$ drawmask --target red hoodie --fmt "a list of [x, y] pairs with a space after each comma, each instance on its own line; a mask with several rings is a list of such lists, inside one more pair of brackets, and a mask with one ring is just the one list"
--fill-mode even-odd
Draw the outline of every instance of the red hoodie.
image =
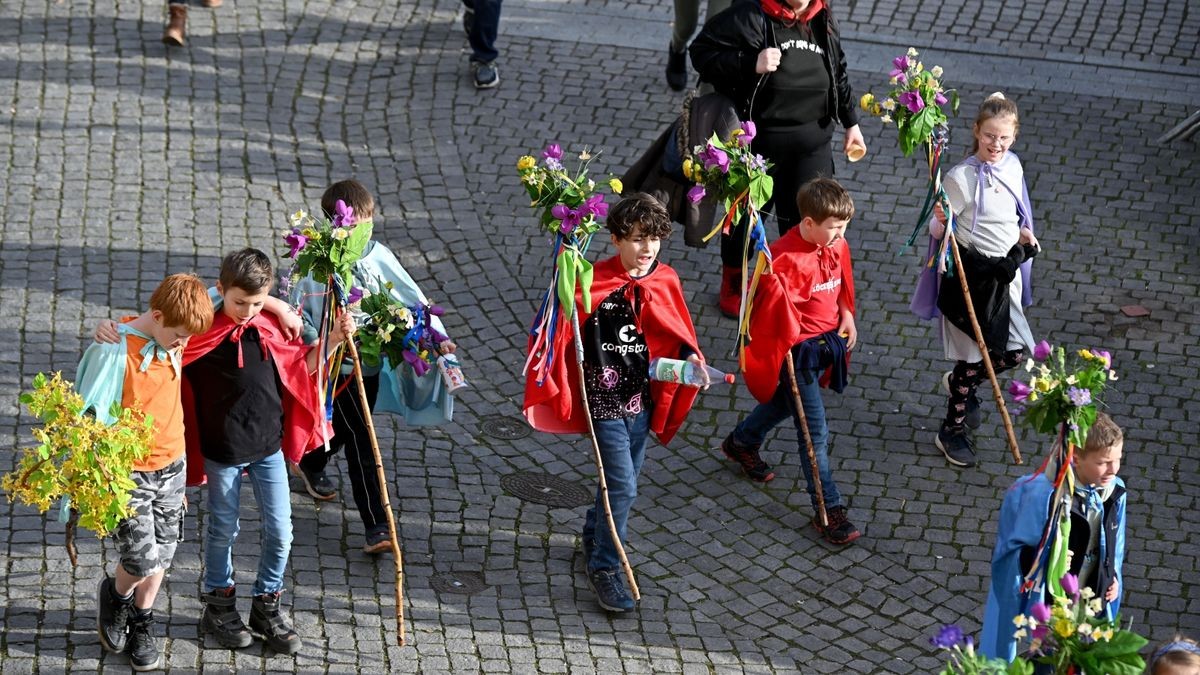
[[[699, 354], [695, 331], [676, 272], [661, 261], [650, 274], [639, 278], [631, 278], [616, 255], [595, 265], [590, 293], [595, 305], [626, 284], [636, 287], [642, 296], [641, 310], [637, 318], [648, 348], [650, 360], [657, 357], [677, 358], [684, 344]], [[550, 373], [541, 387], [537, 385], [537, 373], [527, 373], [525, 385], [524, 413], [531, 426], [540, 431], [552, 433], [587, 433], [588, 427], [580, 396], [580, 377], [573, 337], [572, 320], [560, 315], [554, 338], [554, 359]], [[652, 409], [650, 427], [664, 446], [672, 439], [690, 410], [699, 389], [651, 380]], [[583, 312], [581, 288], [576, 289], [576, 308], [581, 328], [591, 314]]]
[[[288, 461], [298, 462], [304, 453], [321, 445], [333, 433], [322, 413], [315, 378], [307, 371], [306, 356], [311, 348], [298, 339], [287, 341], [276, 318], [268, 313], [260, 313], [244, 324], [238, 325], [225, 312], [217, 312], [210, 330], [189, 340], [184, 350], [182, 364], [187, 366], [208, 353], [226, 339], [240, 342], [241, 334], [250, 325], [258, 330], [262, 344], [273, 361], [282, 384], [282, 399], [284, 419], [282, 450]], [[206, 479], [196, 414], [196, 402], [186, 376], [181, 384], [187, 446], [187, 481], [189, 485], [203, 484]], [[256, 352], [246, 358], [259, 358]]]

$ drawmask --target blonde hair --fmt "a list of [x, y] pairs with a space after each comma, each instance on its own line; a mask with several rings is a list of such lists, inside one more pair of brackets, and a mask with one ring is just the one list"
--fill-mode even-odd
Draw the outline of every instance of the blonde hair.
[[[981, 105], [974, 123], [973, 130], [978, 131], [983, 122], [998, 117], [1011, 117], [1014, 125], [1014, 138], [1019, 132], [1019, 116], [1016, 104], [1012, 101], [1006, 98], [1002, 92], [994, 92], [987, 97]], [[972, 139], [971, 154], [977, 153], [979, 144], [977, 137]]]
[[1194, 675], [1200, 672], [1200, 647], [1195, 640], [1185, 638], [1177, 634], [1173, 639], [1157, 648], [1150, 660], [1146, 671], [1147, 675]]
[[1099, 412], [1095, 421], [1089, 430], [1084, 446], [1077, 451], [1080, 457], [1096, 452], [1108, 450], [1123, 442], [1123, 431], [1106, 413]]
[[189, 333], [194, 335], [206, 332], [211, 326], [214, 316], [213, 305], [203, 282], [194, 274], [176, 274], [168, 277], [156, 288], [150, 299], [150, 309], [161, 312], [164, 327], [181, 327]]

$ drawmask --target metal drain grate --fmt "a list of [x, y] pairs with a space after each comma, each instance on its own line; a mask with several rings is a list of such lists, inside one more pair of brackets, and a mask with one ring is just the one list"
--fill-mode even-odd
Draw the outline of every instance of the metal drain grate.
[[430, 584], [433, 589], [440, 593], [449, 593], [463, 595], [475, 595], [491, 587], [485, 582], [483, 574], [478, 572], [453, 572], [431, 576]]
[[481, 432], [494, 438], [509, 440], [514, 440], [527, 437], [530, 433], [528, 425], [522, 420], [500, 415], [494, 415], [480, 419], [479, 426]]
[[550, 474], [525, 472], [519, 472], [502, 476], [500, 483], [505, 492], [524, 501], [556, 507], [571, 508], [592, 504], [594, 500], [594, 493], [586, 487]]

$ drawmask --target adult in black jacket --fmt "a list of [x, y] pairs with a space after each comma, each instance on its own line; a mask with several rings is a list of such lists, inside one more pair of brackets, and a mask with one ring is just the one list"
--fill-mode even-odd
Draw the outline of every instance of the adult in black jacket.
[[[857, 144], [865, 148], [836, 24], [826, 0], [737, 0], [729, 9], [709, 19], [689, 49], [692, 62], [702, 79], [735, 102], [741, 118], [754, 121], [758, 131], [751, 148], [771, 160], [775, 199], [764, 208], [776, 214], [781, 235], [802, 219], [794, 198], [800, 186], [812, 178], [833, 175], [832, 139], [835, 121], [845, 127], [845, 147]], [[740, 298], [739, 291], [743, 233], [737, 229], [722, 238], [722, 259], [725, 269], [720, 302], [723, 313], [736, 316]]]

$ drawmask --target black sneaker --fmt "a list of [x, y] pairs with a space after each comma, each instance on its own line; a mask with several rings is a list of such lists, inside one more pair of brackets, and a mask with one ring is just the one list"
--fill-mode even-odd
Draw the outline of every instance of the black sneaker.
[[588, 582], [590, 587], [596, 594], [598, 604], [604, 609], [610, 612], [620, 613], [632, 610], [636, 603], [626, 589], [619, 571], [615, 570], [596, 570], [588, 572]]
[[972, 467], [976, 463], [972, 442], [964, 430], [953, 431], [944, 426], [939, 431], [935, 439], [935, 444], [942, 452], [950, 464], [961, 467]]
[[251, 631], [266, 642], [269, 647], [276, 652], [289, 655], [297, 653], [301, 647], [301, 640], [280, 610], [280, 592], [253, 596], [249, 622]]
[[161, 653], [154, 635], [154, 619], [152, 610], [135, 611], [131, 620], [128, 644], [126, 650], [129, 657], [131, 666], [134, 671], [143, 672], [158, 669], [161, 664]]
[[763, 461], [759, 453], [759, 446], [745, 445], [735, 440], [731, 432], [724, 440], [720, 447], [727, 458], [739, 464], [746, 475], [754, 481], [763, 483], [771, 481], [775, 476], [772, 468]]
[[391, 550], [391, 541], [390, 532], [386, 529], [367, 533], [366, 538], [366, 542], [363, 547], [363, 551], [368, 554], [378, 554]]
[[681, 91], [685, 89], [688, 83], [687, 60], [687, 50], [677, 53], [669, 46], [668, 53], [666, 71], [666, 79], [669, 87], [675, 91]]
[[473, 29], [475, 20], [475, 11], [471, 8], [465, 8], [462, 20], [462, 26], [465, 34], [469, 37]]
[[200, 626], [203, 631], [213, 636], [218, 643], [226, 648], [237, 649], [249, 646], [253, 641], [252, 635], [243, 622], [236, 608], [236, 587], [223, 588], [200, 594], [200, 598], [205, 607]]
[[127, 645], [130, 621], [134, 612], [132, 597], [124, 599], [117, 595], [114, 580], [106, 576], [100, 583], [97, 590], [97, 628], [101, 643], [106, 650], [116, 653], [124, 651]]
[[306, 469], [300, 462], [292, 465], [294, 473], [301, 478], [309, 495], [315, 499], [322, 501], [330, 501], [337, 497], [337, 489], [322, 470], [312, 471]]
[[496, 87], [499, 83], [500, 79], [498, 73], [498, 69], [494, 62], [485, 63], [474, 61], [472, 63], [473, 69], [474, 85], [476, 89], [486, 89]]
[[587, 570], [594, 550], [594, 539], [590, 539], [586, 537], [581, 537], [582, 545], [582, 553], [585, 571]]
[[[966, 406], [964, 424], [971, 429], [977, 429], [981, 426], [982, 416], [980, 406], [980, 402], [976, 392], [972, 391], [968, 398]], [[950, 392], [950, 386], [949, 382], [953, 371], [946, 371], [942, 380], [944, 390], [949, 396]]]
[[820, 521], [820, 514], [814, 516], [812, 523], [825, 539], [831, 543], [839, 546], [849, 544], [860, 537], [861, 533], [848, 519], [846, 506], [837, 506], [827, 510], [826, 514], [828, 522], [828, 526], [823, 526]]

